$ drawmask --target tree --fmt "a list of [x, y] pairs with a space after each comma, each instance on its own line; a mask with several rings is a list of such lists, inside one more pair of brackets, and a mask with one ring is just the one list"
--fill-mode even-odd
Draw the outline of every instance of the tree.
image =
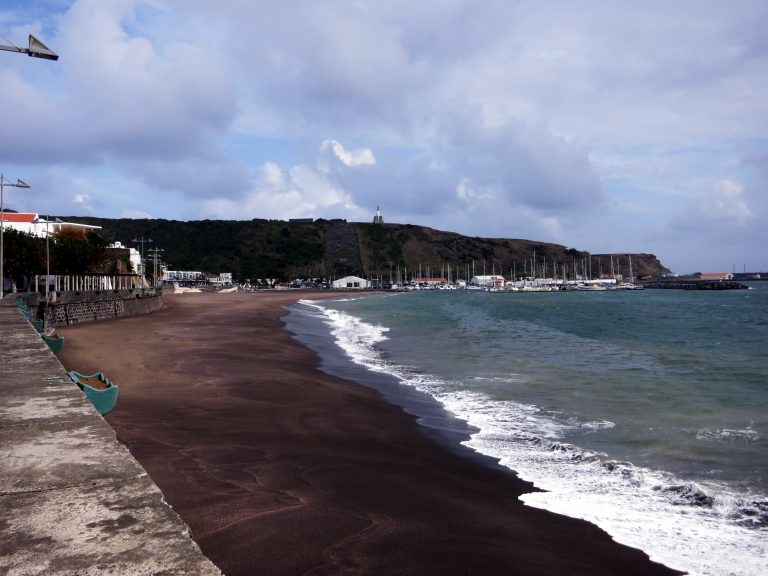
[[29, 233], [9, 229], [4, 231], [4, 275], [12, 279], [12, 286], [16, 286], [19, 281], [23, 286], [27, 286], [26, 279], [35, 274], [45, 273], [45, 241]]
[[56, 233], [51, 251], [54, 270], [59, 274], [81, 275], [82, 274], [102, 272], [107, 259], [106, 250], [106, 241], [94, 231], [71, 227], [65, 227], [60, 231]]

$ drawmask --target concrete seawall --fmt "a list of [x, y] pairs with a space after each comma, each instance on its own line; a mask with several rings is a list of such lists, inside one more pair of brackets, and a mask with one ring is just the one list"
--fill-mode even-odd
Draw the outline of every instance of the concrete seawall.
[[96, 575], [100, 574], [213, 576], [222, 574], [202, 553], [190, 536], [189, 528], [164, 501], [161, 491], [123, 445], [118, 442], [112, 429], [68, 377], [65, 370], [24, 315], [16, 308], [13, 296], [8, 296], [0, 306], [0, 574], [11, 576], [46, 575]]

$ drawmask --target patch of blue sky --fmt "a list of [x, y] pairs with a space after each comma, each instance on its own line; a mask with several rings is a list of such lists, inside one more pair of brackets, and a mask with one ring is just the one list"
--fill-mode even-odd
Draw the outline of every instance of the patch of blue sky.
[[404, 173], [416, 161], [425, 157], [427, 153], [426, 149], [418, 147], [396, 147], [387, 146], [383, 147], [374, 147], [373, 151], [378, 163], [384, 164], [395, 169], [401, 169]]
[[[58, 24], [58, 17], [67, 10], [73, 4], [74, 0], [4, 0], [0, 9], [0, 31], [7, 35], [12, 32], [16, 33], [19, 27], [24, 27], [37, 24], [41, 27], [40, 33], [47, 36], [55, 34]], [[22, 38], [10, 38], [15, 43], [22, 41], [26, 45], [27, 37]]]
[[152, 3], [137, 2], [133, 8], [130, 17], [122, 20], [121, 25], [126, 34], [130, 37], [141, 37], [150, 39], [156, 52], [162, 55], [165, 47], [176, 42], [189, 41], [190, 39], [183, 36], [184, 32], [181, 27], [175, 25], [176, 15]]
[[258, 168], [269, 162], [275, 163], [282, 167], [287, 168], [295, 165], [298, 161], [296, 154], [295, 143], [289, 139], [264, 136], [230, 134], [219, 142], [220, 149], [228, 158], [239, 160], [253, 168]]
[[708, 144], [691, 144], [680, 146], [671, 146], [662, 148], [657, 146], [637, 146], [612, 149], [604, 152], [597, 151], [590, 155], [596, 168], [604, 179], [636, 178], [646, 180], [659, 180], [663, 178], [682, 180], [709, 178], [724, 178], [741, 169], [741, 154], [736, 143], [710, 143]]
[[25, 22], [35, 19], [51, 18], [51, 16], [64, 11], [72, 5], [75, 0], [4, 0], [0, 9], [0, 21], [8, 21], [7, 18], [13, 18], [16, 23]]

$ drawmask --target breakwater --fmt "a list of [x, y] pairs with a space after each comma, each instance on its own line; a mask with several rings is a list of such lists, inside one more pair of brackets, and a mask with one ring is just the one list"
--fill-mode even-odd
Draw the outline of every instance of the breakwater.
[[642, 283], [644, 288], [653, 289], [671, 289], [694, 290], [731, 290], [748, 289], [748, 287], [738, 282], [728, 281], [710, 281], [688, 280], [676, 280], [674, 281], [660, 281], [646, 282]]

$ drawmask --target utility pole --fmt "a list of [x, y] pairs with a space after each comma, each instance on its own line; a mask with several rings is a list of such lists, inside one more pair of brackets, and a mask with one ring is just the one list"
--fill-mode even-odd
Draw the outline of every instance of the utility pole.
[[147, 250], [151, 254], [151, 258], [154, 264], [153, 273], [153, 286], [157, 287], [157, 269], [159, 256], [162, 251], [163, 253], [165, 249], [154, 248]]
[[146, 239], [142, 236], [140, 239], [136, 239], [136, 238], [131, 241], [134, 243], [140, 243], [140, 251], [141, 275], [142, 278], [145, 278], [145, 272], [144, 249], [144, 243], [153, 243], [153, 240], [150, 238]]

